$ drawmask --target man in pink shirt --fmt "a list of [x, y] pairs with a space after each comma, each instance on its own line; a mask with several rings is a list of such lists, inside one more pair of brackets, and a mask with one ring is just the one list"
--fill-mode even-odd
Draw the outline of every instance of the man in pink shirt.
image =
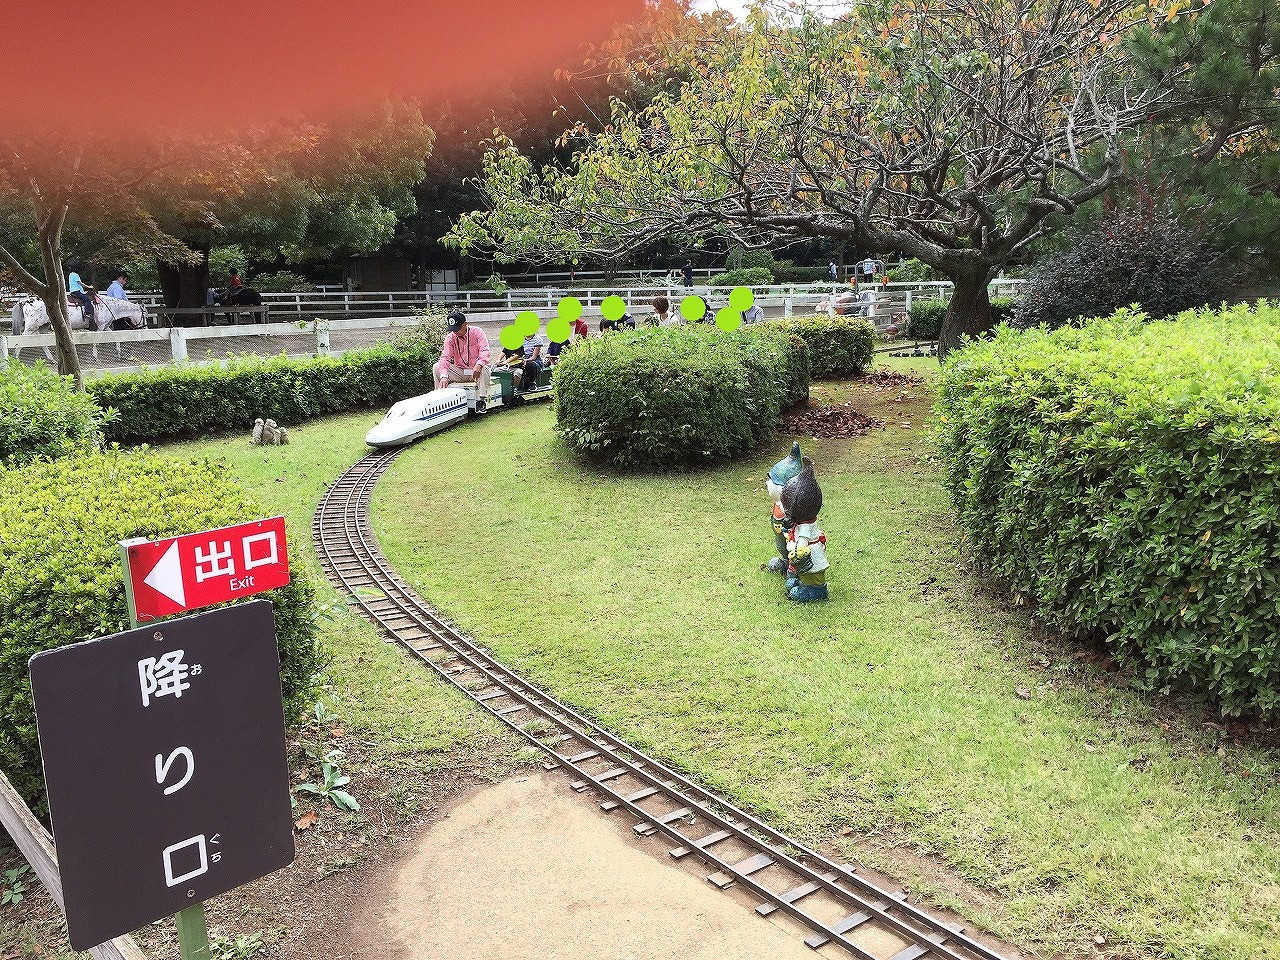
[[490, 349], [486, 335], [480, 329], [471, 327], [463, 313], [455, 311], [448, 316], [448, 332], [445, 337], [441, 358], [433, 369], [435, 389], [459, 383], [475, 383], [477, 387], [476, 413], [483, 413], [489, 393], [490, 383]]

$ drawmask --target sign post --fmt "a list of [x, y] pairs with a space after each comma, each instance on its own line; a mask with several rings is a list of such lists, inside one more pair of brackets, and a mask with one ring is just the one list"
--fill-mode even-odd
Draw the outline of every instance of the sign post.
[[[279, 517], [159, 541], [133, 540], [121, 542], [128, 610], [133, 627], [151, 620], [273, 589], [289, 582], [288, 561], [283, 518]], [[182, 960], [208, 960], [210, 952], [203, 901], [179, 911], [175, 917]]]
[[202, 902], [288, 865], [294, 858], [289, 778], [273, 608], [262, 599], [180, 618], [36, 654], [30, 661], [31, 682], [71, 946], [82, 951], [161, 918], [176, 915], [183, 960], [209, 960], [209, 946]]

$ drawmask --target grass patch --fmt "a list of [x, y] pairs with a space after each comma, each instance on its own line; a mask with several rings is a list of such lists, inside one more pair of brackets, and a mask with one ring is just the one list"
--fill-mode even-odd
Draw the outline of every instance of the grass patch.
[[311, 536], [311, 517], [328, 484], [368, 451], [362, 437], [380, 414], [367, 412], [291, 427], [288, 447], [251, 446], [246, 435], [170, 445], [159, 449], [163, 455], [182, 459], [207, 458], [222, 465], [271, 513], [285, 516], [290, 555], [303, 558], [316, 570], [324, 639], [333, 657], [324, 679], [327, 688], [323, 700], [338, 713], [349, 731], [363, 733], [376, 742], [378, 754], [391, 762], [405, 762], [431, 769], [435, 763], [455, 763], [457, 751], [478, 747], [481, 753], [506, 754], [498, 740], [500, 725], [472, 706], [463, 693], [443, 684], [425, 669], [410, 669], [400, 648], [384, 643], [380, 634], [364, 616], [353, 610], [320, 573]]
[[[512, 409], [423, 442], [406, 453], [385, 478], [374, 501], [374, 529], [394, 566], [455, 620], [519, 670], [614, 730], [810, 841], [832, 843], [901, 875], [1011, 941], [1067, 957], [1094, 952], [1100, 936], [1108, 956], [1239, 959], [1280, 956], [1280, 799], [1274, 761], [1259, 749], [1220, 745], [1198, 720], [1168, 717], [1067, 648], [1035, 643], [1026, 621], [981, 596], [956, 559], [956, 531], [920, 430], [931, 398], [926, 385], [905, 403], [861, 394], [856, 387], [825, 385], [819, 400], [866, 396], [867, 411], [889, 421], [888, 429], [858, 440], [809, 442], [826, 498], [822, 520], [830, 538], [832, 600], [801, 608], [785, 601], [779, 580], [757, 569], [772, 551], [762, 475], [790, 444], [789, 438], [734, 466], [672, 477], [606, 476], [574, 462], [553, 439], [551, 411], [544, 407]], [[943, 858], [963, 881], [999, 896], [967, 897], [893, 855], [902, 843]], [[314, 427], [336, 437], [338, 422]]]

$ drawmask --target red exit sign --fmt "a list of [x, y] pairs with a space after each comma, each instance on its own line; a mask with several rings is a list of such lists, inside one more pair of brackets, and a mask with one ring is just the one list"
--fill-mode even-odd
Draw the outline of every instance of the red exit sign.
[[126, 584], [131, 616], [139, 623], [239, 599], [287, 585], [290, 581], [284, 519], [278, 517], [156, 541], [136, 540], [121, 542], [126, 569]]

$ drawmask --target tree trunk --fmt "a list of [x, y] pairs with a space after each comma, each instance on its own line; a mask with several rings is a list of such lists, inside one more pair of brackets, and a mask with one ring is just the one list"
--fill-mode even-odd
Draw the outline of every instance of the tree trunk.
[[174, 264], [157, 261], [157, 268], [165, 305], [173, 307], [205, 307], [205, 294], [210, 285], [209, 252], [206, 248], [198, 251], [202, 258], [199, 264]]
[[980, 271], [975, 273], [959, 273], [952, 276], [953, 291], [949, 306], [941, 324], [938, 352], [940, 361], [944, 360], [949, 352], [959, 346], [963, 337], [976, 337], [989, 331], [993, 325], [990, 301], [987, 287], [990, 277], [990, 271]]
[[45, 278], [45, 290], [41, 293], [55, 338], [58, 372], [73, 377], [77, 391], [84, 392], [83, 376], [75, 346], [72, 340], [67, 305], [67, 295], [60, 246], [61, 231], [65, 216], [65, 207], [62, 212], [51, 214], [39, 232], [38, 237]]

